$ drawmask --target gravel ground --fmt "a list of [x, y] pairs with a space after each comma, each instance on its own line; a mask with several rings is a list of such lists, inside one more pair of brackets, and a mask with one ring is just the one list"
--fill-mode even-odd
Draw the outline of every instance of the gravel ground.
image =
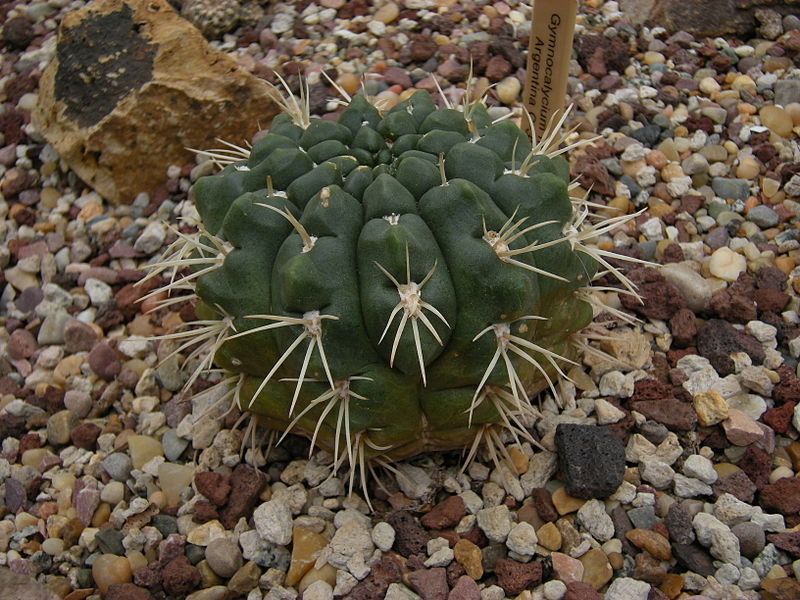
[[[84, 2], [5, 2], [0, 87], [0, 548], [0, 578], [7, 590], [12, 573], [36, 579], [61, 598], [295, 599], [504, 600], [800, 599], [800, 382], [798, 378], [800, 260], [800, 18], [766, 15], [756, 40], [702, 38], [627, 25], [615, 2], [582, 2], [569, 84], [578, 136], [601, 134], [602, 140], [569, 154], [572, 171], [593, 201], [629, 212], [647, 208], [636, 220], [597, 240], [598, 245], [662, 265], [629, 269], [644, 303], [610, 291], [604, 300], [639, 320], [635, 323], [605, 312], [595, 320], [615, 337], [596, 344], [616, 361], [590, 354], [562, 388], [561, 407], [545, 396], [534, 431], [545, 449], [508, 445], [514, 466], [496, 466], [483, 454], [462, 474], [459, 453], [428, 454], [402, 464], [372, 491], [373, 513], [359, 496], [346, 496], [345, 476], [331, 473], [329, 456], [308, 454], [308, 442], [293, 437], [266, 456], [258, 443], [241, 452], [240, 414], [196, 420], [217, 392], [202, 380], [186, 393], [179, 358], [161, 361], [171, 346], [148, 339], [194, 318], [189, 302], [149, 312], [152, 302], [136, 303], [145, 291], [132, 285], [175, 237], [164, 225], [195, 213], [188, 187], [210, 164], [163, 165], [170, 179], [158, 194], [140, 194], [131, 206], [110, 206], [60, 163], [57, 153], [29, 123], [39, 76], [53, 49], [47, 43], [64, 13]], [[315, 115], [336, 110], [335, 93], [319, 75], [323, 68], [347, 91], [354, 92], [365, 72], [369, 92], [391, 104], [412, 88], [435, 90], [435, 76], [453, 101], [461, 96], [471, 54], [479, 85], [496, 84], [488, 99], [498, 117], [517, 105], [531, 10], [521, 4], [424, 0], [381, 2], [322, 0], [274, 5], [238, 23], [230, 2], [198, 3], [192, 16], [214, 43], [258, 76], [307, 76]], [[595, 444], [607, 472], [624, 472], [624, 481], [607, 500], [580, 500], [566, 493], [597, 495], [603, 490], [603, 472], [588, 475], [570, 451], [575, 440]]]

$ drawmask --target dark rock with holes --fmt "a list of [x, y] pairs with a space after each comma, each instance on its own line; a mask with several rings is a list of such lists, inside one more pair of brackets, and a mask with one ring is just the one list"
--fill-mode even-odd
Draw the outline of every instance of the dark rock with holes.
[[622, 482], [625, 465], [624, 448], [621, 441], [608, 430], [594, 425], [560, 424], [556, 428], [555, 442], [558, 459], [558, 466], [569, 495], [578, 498], [604, 498], [614, 493]]

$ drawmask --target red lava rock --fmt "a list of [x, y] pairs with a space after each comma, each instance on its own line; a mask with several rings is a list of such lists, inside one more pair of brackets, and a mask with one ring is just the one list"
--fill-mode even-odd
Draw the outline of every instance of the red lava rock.
[[735, 352], [746, 352], [755, 364], [762, 364], [765, 355], [763, 348], [758, 340], [748, 334], [738, 330], [726, 321], [718, 319], [710, 319], [698, 330], [697, 343], [697, 349], [700, 355], [708, 359], [717, 372], [722, 376], [734, 373], [734, 365], [730, 355]]
[[231, 490], [230, 477], [214, 472], [200, 472], [195, 474], [194, 481], [196, 487], [199, 492], [217, 506], [223, 506], [227, 501]]
[[466, 513], [466, 509], [463, 500], [460, 496], [451, 496], [434, 506], [428, 513], [421, 517], [420, 522], [424, 527], [431, 529], [444, 529], [453, 527], [458, 524]]
[[553, 522], [557, 520], [559, 516], [557, 511], [552, 501], [551, 493], [546, 488], [534, 488], [531, 493], [531, 499], [538, 516], [544, 521], [549, 522]]
[[778, 291], [782, 291], [785, 290], [788, 278], [787, 275], [777, 268], [770, 266], [763, 266], [755, 273], [755, 283], [758, 288], [763, 289], [770, 289]]
[[497, 577], [499, 586], [502, 587], [506, 594], [513, 596], [519, 594], [526, 589], [531, 588], [539, 584], [542, 578], [542, 567], [541, 563], [533, 561], [528, 563], [522, 563], [509, 559], [498, 559], [494, 568], [494, 572]]
[[436, 52], [438, 48], [436, 44], [429, 38], [420, 35], [415, 37], [411, 42], [409, 46], [409, 56], [413, 62], [424, 62], [431, 58]]
[[372, 566], [369, 575], [355, 586], [351, 591], [348, 596], [351, 600], [371, 600], [384, 597], [388, 588], [391, 583], [400, 583], [402, 579], [402, 570], [396, 555], [388, 554]]
[[693, 429], [697, 422], [697, 416], [692, 406], [674, 398], [665, 398], [661, 400], [649, 400], [629, 403], [629, 408], [641, 413], [646, 417], [664, 425], [671, 430], [687, 431]]
[[747, 447], [737, 465], [748, 476], [758, 489], [761, 489], [768, 481], [771, 470], [772, 460], [770, 456], [763, 449], [752, 445]]
[[511, 73], [512, 67], [510, 63], [506, 59], [499, 55], [495, 55], [488, 60], [485, 70], [486, 77], [492, 82], [497, 82], [505, 78]]
[[178, 534], [169, 534], [158, 546], [158, 557], [159, 562], [162, 566], [165, 565], [177, 557], [184, 555], [185, 539]]
[[420, 569], [409, 573], [407, 577], [410, 587], [424, 600], [447, 600], [448, 594], [448, 587], [446, 577], [446, 570], [441, 567], [427, 569]]
[[763, 422], [770, 426], [776, 433], [786, 434], [791, 424], [794, 408], [797, 403], [793, 401], [789, 401], [778, 407], [768, 409], [764, 413], [761, 418]]
[[686, 308], [686, 301], [681, 292], [673, 285], [668, 282], [656, 269], [649, 267], [641, 267], [630, 270], [627, 275], [637, 287], [637, 291], [643, 302], [629, 295], [620, 295], [622, 305], [626, 308], [649, 318], [662, 319], [670, 319], [679, 309]]
[[800, 401], [800, 379], [796, 377], [792, 368], [787, 365], [783, 365], [776, 370], [780, 378], [780, 382], [773, 388], [772, 398], [777, 402]]
[[97, 375], [103, 379], [109, 381], [118, 375], [121, 369], [121, 362], [115, 350], [105, 341], [101, 341], [95, 345], [89, 353], [87, 357], [88, 364]]
[[404, 89], [412, 88], [412, 82], [405, 69], [398, 67], [388, 67], [385, 71], [383, 75], [385, 83], [390, 86], [393, 85], [399, 85]]
[[768, 541], [772, 543], [778, 548], [787, 552], [796, 558], [800, 558], [800, 531], [786, 531], [788, 532], [776, 533], [767, 535]]
[[153, 600], [153, 595], [146, 589], [131, 583], [124, 583], [122, 584], [113, 584], [109, 586], [105, 596], [105, 600]]
[[562, 600], [602, 600], [603, 598], [591, 585], [581, 582], [570, 582], [566, 584], [567, 589], [565, 594], [562, 598]]
[[145, 567], [137, 569], [133, 574], [133, 582], [137, 585], [146, 588], [152, 589], [159, 585], [161, 581], [161, 568], [159, 562], [153, 562]]
[[792, 477], [784, 477], [771, 484], [764, 485], [759, 494], [759, 504], [768, 512], [772, 512], [776, 511], [786, 516], [791, 515], [800, 511], [800, 479]]
[[614, 182], [606, 167], [601, 163], [599, 159], [587, 154], [578, 157], [573, 168], [572, 177], [579, 177], [580, 182], [583, 187], [606, 196], [614, 197]]
[[194, 504], [192, 516], [195, 523], [204, 523], [219, 518], [218, 512], [215, 506], [211, 502], [200, 500]]
[[430, 534], [421, 526], [419, 520], [411, 513], [407, 511], [401, 510], [395, 512], [388, 516], [386, 520], [395, 530], [395, 540], [394, 549], [401, 555], [407, 558], [412, 555], [425, 552], [426, 544], [431, 538]]
[[174, 596], [185, 596], [196, 587], [200, 584], [201, 578], [200, 572], [193, 566], [185, 556], [181, 555], [171, 560], [162, 570], [162, 584], [165, 590], [168, 593]]
[[80, 448], [88, 450], [94, 450], [96, 445], [97, 440], [102, 431], [102, 429], [96, 424], [89, 422], [85, 422], [80, 424], [71, 430], [70, 435], [73, 445]]
[[11, 358], [16, 360], [29, 358], [39, 347], [35, 338], [28, 329], [20, 328], [12, 332], [8, 339], [6, 348], [8, 354]]
[[76, 319], [72, 319], [65, 324], [64, 335], [64, 342], [67, 352], [74, 354], [79, 352], [90, 351], [98, 340], [98, 335], [91, 326]]
[[266, 483], [266, 479], [262, 473], [245, 464], [238, 464], [234, 470], [230, 478], [231, 493], [227, 504], [221, 513], [221, 521], [224, 526], [229, 529], [233, 528], [240, 517], [251, 514], [258, 500], [258, 497]]
[[678, 347], [685, 347], [693, 345], [697, 334], [697, 326], [695, 314], [689, 308], [680, 308], [669, 320], [669, 328], [672, 335], [674, 345]]
[[[711, 311], [719, 311], [720, 317], [733, 321], [746, 322], [756, 319], [757, 315], [757, 306], [750, 293], [731, 293], [727, 291], [723, 291], [713, 296], [710, 305]], [[716, 303], [716, 298], [718, 294], [722, 294], [727, 295], [727, 303], [720, 308]]]
[[463, 574], [456, 582], [449, 594], [446, 600], [480, 600], [481, 596], [477, 583], [471, 578]]
[[752, 503], [758, 488], [748, 476], [742, 471], [737, 471], [717, 480], [712, 486], [715, 497], [719, 497], [724, 493], [729, 493], [741, 501], [748, 503]]
[[782, 312], [784, 308], [791, 298], [787, 293], [772, 289], [758, 289], [753, 292], [753, 298], [756, 303], [758, 312]]
[[27, 450], [41, 447], [41, 440], [38, 434], [34, 433], [27, 433], [20, 438], [19, 443], [19, 447], [18, 452], [21, 456]]

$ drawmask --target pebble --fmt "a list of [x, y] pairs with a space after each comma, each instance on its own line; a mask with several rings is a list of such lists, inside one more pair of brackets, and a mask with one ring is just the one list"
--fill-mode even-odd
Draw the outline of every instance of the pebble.
[[512, 526], [512, 516], [507, 506], [503, 504], [495, 507], [480, 509], [476, 515], [478, 525], [490, 541], [497, 543], [505, 543]]
[[761, 108], [758, 114], [762, 124], [773, 132], [782, 137], [789, 137], [792, 135], [793, 123], [792, 117], [784, 108], [777, 106], [768, 106], [770, 105]]
[[742, 255], [737, 253], [726, 247], [721, 247], [713, 252], [709, 261], [709, 270], [714, 276], [726, 281], [735, 281], [738, 277], [746, 268], [746, 258]]
[[501, 80], [495, 87], [495, 91], [499, 100], [505, 104], [510, 105], [517, 101], [522, 87], [520, 81], [516, 77], [510, 76]]
[[102, 594], [106, 594], [111, 585], [129, 583], [132, 581], [132, 575], [130, 563], [126, 557], [109, 554], [102, 554], [96, 558], [92, 566], [92, 577], [96, 585]]
[[208, 562], [209, 567], [218, 575], [224, 578], [228, 578], [234, 575], [243, 564], [243, 557], [238, 545], [226, 538], [222, 537], [212, 540], [206, 547], [205, 554], [205, 558]]

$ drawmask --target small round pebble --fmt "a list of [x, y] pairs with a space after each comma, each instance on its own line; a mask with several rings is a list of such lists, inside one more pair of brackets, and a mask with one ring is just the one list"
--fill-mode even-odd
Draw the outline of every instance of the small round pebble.
[[243, 564], [243, 560], [242, 553], [238, 545], [226, 538], [216, 538], [207, 545], [205, 552], [205, 557], [208, 562], [209, 567], [219, 576], [225, 578], [230, 578]]

